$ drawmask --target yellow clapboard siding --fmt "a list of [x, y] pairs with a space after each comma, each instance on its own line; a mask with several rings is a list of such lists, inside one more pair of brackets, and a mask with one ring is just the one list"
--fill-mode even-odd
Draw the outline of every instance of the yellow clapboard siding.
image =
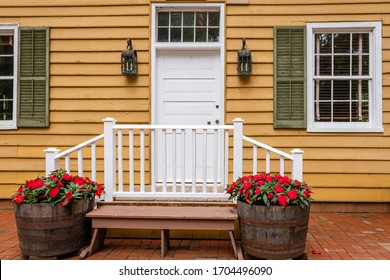
[[131, 35], [131, 39], [140, 39], [149, 38], [149, 31], [147, 28], [127, 27], [120, 27], [122, 28], [113, 27], [109, 28], [101, 27], [99, 28], [56, 28], [51, 30], [50, 35], [51, 39], [54, 40], [69, 39], [73, 40], [78, 39], [99, 39], [103, 38], [112, 39], [122, 39], [127, 38]]
[[[273, 40], [271, 39], [251, 39], [246, 42], [248, 48], [252, 50], [267, 51], [272, 51], [273, 49]], [[227, 45], [226, 47], [228, 51], [237, 50], [241, 49], [242, 47], [242, 39], [230, 39], [227, 41]], [[243, 33], [241, 37], [246, 37], [245, 35], [247, 34]], [[259, 34], [255, 34], [260, 37], [261, 35]], [[252, 34], [254, 33], [249, 33]]]
[[113, 111], [149, 111], [149, 100], [129, 100], [127, 103], [120, 99], [118, 100], [111, 99], [109, 100], [95, 100], [93, 106], [90, 106], [90, 100], [68, 100], [66, 103], [62, 101], [53, 100], [50, 102], [50, 106], [51, 110], [56, 111], [83, 111], [87, 108], [91, 111], [106, 111], [104, 110]]
[[334, 189], [318, 188], [313, 196], [317, 201], [330, 202], [346, 202], [344, 201], [353, 202], [379, 202], [388, 201], [389, 197], [389, 189], [371, 189], [341, 188], [337, 191], [337, 196]]
[[299, 5], [285, 5], [282, 7], [279, 5], [252, 5], [250, 9], [242, 5], [235, 7], [230, 6], [227, 10], [227, 16], [234, 15], [267, 15], [291, 15], [295, 16], [300, 15], [326, 15], [331, 14], [335, 15], [339, 14], [344, 16], [347, 15], [360, 15], [364, 13], [369, 14], [390, 13], [390, 8], [388, 3], [379, 4], [379, 3], [375, 5], [363, 3], [359, 4], [342, 4], [342, 3], [335, 5], [330, 4], [326, 5], [321, 4], [320, 6], [311, 3], [307, 5], [303, 4]]
[[117, 76], [52, 76], [50, 79], [50, 85], [54, 87], [83, 87], [81, 86], [90, 87], [96, 87], [112, 85], [119, 86], [119, 87], [126, 86], [131, 86], [138, 87], [140, 86], [145, 87], [149, 85], [149, 77], [145, 76], [130, 77], [119, 75]]
[[[90, 40], [86, 39], [74, 40], [51, 40], [51, 51], [71, 51], [73, 52], [78, 51], [104, 51], [108, 51], [110, 52], [115, 51], [119, 52], [127, 48], [127, 37], [122, 39], [108, 39]], [[140, 51], [145, 50], [149, 50], [150, 47], [148, 39], [139, 39], [135, 40], [132, 40], [133, 48]], [[120, 53], [118, 53], [118, 57], [120, 58]]]
[[[82, 6], [103, 6], [124, 5], [128, 5], [130, 1], [126, 0], [112, 0], [108, 3], [107, 1], [101, 0], [91, 0], [87, 1], [73, 0], [59, 0], [55, 1], [49, 0], [30, 0], [27, 2], [23, 0], [13, 0], [12, 3], [3, 2], [0, 6], [15, 6], [40, 7], [44, 7], [61, 6], [59, 7], [73, 6], [77, 7]], [[145, 0], [132, 0], [131, 2], [133, 5], [137, 4], [145, 4]]]
[[128, 112], [119, 112], [115, 110], [111, 112], [106, 111], [104, 112], [95, 112], [92, 114], [88, 111], [81, 111], [76, 114], [73, 112], [51, 112], [50, 117], [51, 123], [63, 123], [65, 118], [72, 126], [75, 123], [79, 124], [82, 123], [94, 124], [98, 124], [101, 130], [103, 129], [102, 120], [107, 117], [112, 117], [118, 120], [118, 122], [124, 123], [145, 124], [150, 123], [150, 117], [148, 112], [136, 112], [132, 111]]
[[[273, 63], [273, 49], [271, 50], [257, 50], [253, 52], [256, 53], [256, 57], [252, 57], [253, 61], [255, 61], [258, 63]], [[237, 63], [237, 51], [242, 48], [237, 46], [237, 48], [235, 49], [227, 50], [227, 63]], [[249, 39], [248, 41], [248, 45], [249, 47], [251, 43]]]
[[108, 9], [104, 6], [96, 7], [98, 6], [88, 7], [78, 7], [76, 8], [70, 5], [68, 7], [64, 6], [60, 7], [12, 7], [2, 8], [2, 13], [6, 14], [11, 17], [15, 16], [16, 17], [63, 17], [86, 16], [90, 17], [95, 16], [112, 16], [119, 15], [117, 16], [130, 15], [147, 15], [149, 11], [148, 5], [137, 5], [117, 6], [113, 6]]
[[340, 176], [340, 174], [333, 174], [311, 173], [304, 173], [304, 180], [311, 183], [309, 185], [313, 186], [315, 193], [317, 188], [332, 188], [336, 189], [341, 187], [342, 188], [358, 188], [362, 189], [367, 188], [389, 188], [390, 174], [353, 174], [346, 176]]
[[[51, 75], [86, 75], [90, 76], [105, 75], [121, 75], [120, 63], [112, 64], [99, 64], [56, 64], [51, 66]], [[149, 66], [144, 64], [138, 64], [138, 75], [149, 75]]]
[[[252, 75], [265, 75], [272, 76], [273, 74], [273, 66], [272, 64], [268, 64], [262, 63], [263, 64], [258, 64], [253, 61], [252, 68]], [[227, 68], [226, 73], [228, 75], [237, 75], [237, 62], [233, 62], [235, 63], [231, 63], [227, 64]]]
[[[64, 52], [58, 51], [59, 52], [52, 51], [51, 53], [50, 60], [52, 64], [57, 63], [116, 63], [120, 64], [120, 60], [121, 52], [119, 51], [113, 51], [110, 49], [105, 50], [107, 51], [101, 52], [94, 51], [82, 52], [65, 52], [66, 50]], [[140, 63], [145, 62], [149, 60], [149, 51], [137, 51], [137, 56]], [[122, 50], [126, 48], [127, 44], [123, 43]], [[125, 42], [125, 40], [122, 41]]]
[[273, 104], [272, 100], [229, 100], [228, 99], [226, 108], [228, 112], [256, 112], [260, 111], [263, 112], [272, 111], [273, 109]]
[[243, 88], [238, 87], [234, 88], [227, 88], [226, 93], [226, 99], [228, 100], [232, 100], [259, 99], [259, 100], [266, 99], [272, 99], [273, 97], [273, 89], [272, 87], [264, 88], [266, 87], [257, 88], [259, 87], [247, 88], [249, 87]]
[[143, 87], [133, 87], [130, 86], [126, 87], [87, 87], [89, 88], [81, 87], [73, 87], [69, 88], [63, 87], [51, 87], [50, 94], [52, 99], [94, 99], [111, 99], [114, 97], [117, 99], [148, 99], [150, 96], [150, 90], [149, 86]]

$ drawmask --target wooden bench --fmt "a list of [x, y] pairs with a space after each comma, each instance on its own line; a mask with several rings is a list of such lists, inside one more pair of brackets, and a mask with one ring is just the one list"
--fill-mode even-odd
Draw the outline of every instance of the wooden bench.
[[235, 221], [237, 220], [237, 211], [232, 207], [218, 207], [196, 206], [192, 207], [184, 206], [129, 206], [103, 205], [88, 213], [86, 216], [92, 219], [92, 224], [93, 234], [90, 246], [83, 250], [79, 256], [84, 259], [87, 255], [91, 255], [103, 246], [106, 233], [108, 228], [127, 229], [161, 229], [161, 256], [164, 258], [169, 248], [169, 230], [227, 230], [229, 234], [235, 256], [238, 258], [238, 254], [234, 234]]

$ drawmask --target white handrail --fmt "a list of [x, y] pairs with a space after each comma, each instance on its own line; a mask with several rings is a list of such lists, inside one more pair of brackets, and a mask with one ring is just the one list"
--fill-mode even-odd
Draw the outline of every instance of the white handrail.
[[56, 155], [55, 159], [59, 159], [69, 154], [79, 150], [79, 149], [83, 148], [100, 140], [104, 138], [104, 134], [100, 134], [102, 135], [99, 135], [78, 145], [66, 150], [65, 151], [60, 153]]
[[243, 136], [243, 140], [244, 140], [264, 149], [269, 150], [269, 151], [277, 154], [284, 157], [289, 159], [292, 160], [293, 158], [291, 155], [279, 150], [272, 147], [263, 143], [257, 141], [253, 139], [246, 136]]

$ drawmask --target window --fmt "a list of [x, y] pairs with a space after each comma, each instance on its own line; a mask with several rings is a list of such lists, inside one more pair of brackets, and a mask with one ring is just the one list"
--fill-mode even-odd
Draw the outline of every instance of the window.
[[383, 131], [382, 124], [382, 108], [381, 103], [382, 99], [381, 68], [381, 23], [312, 23], [307, 25], [307, 40], [308, 44], [307, 57], [307, 76], [308, 131], [339, 132], [370, 132]]
[[8, 128], [16, 128], [16, 118], [17, 86], [16, 79], [17, 81], [17, 65], [16, 61], [18, 47], [17, 42], [17, 25], [6, 25], [4, 26], [0, 26], [0, 126]]
[[211, 42], [220, 42], [220, 11], [159, 11], [157, 14], [157, 42]]
[[44, 127], [48, 126], [49, 100], [48, 94], [49, 68], [49, 28], [19, 28], [17, 24], [2, 24], [0, 27], [0, 129], [15, 129], [18, 127]]

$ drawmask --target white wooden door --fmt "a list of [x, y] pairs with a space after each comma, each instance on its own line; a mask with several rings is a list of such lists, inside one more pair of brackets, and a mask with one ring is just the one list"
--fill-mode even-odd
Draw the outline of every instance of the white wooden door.
[[[173, 125], [214, 125], [223, 123], [223, 89], [221, 88], [222, 68], [219, 51], [170, 51], [157, 51], [156, 119], [156, 124]], [[177, 134], [173, 142], [173, 131], [168, 131], [164, 137], [161, 132], [156, 135], [155, 152], [157, 175], [157, 182], [161, 182], [164, 178], [168, 182], [182, 182], [184, 173], [186, 183], [192, 183], [195, 175], [197, 182], [204, 181], [204, 164], [207, 163], [207, 182], [215, 181], [216, 167], [219, 182], [223, 168], [221, 168], [223, 135], [218, 136], [216, 140], [211, 132], [206, 134], [192, 131], [186, 131], [185, 135]], [[176, 172], [171, 168], [176, 165]], [[179, 145], [187, 145], [184, 149]], [[218, 158], [217, 164], [215, 160], [216, 154]], [[195, 146], [195, 151], [190, 148]], [[185, 137], [185, 141], [181, 138]]]

